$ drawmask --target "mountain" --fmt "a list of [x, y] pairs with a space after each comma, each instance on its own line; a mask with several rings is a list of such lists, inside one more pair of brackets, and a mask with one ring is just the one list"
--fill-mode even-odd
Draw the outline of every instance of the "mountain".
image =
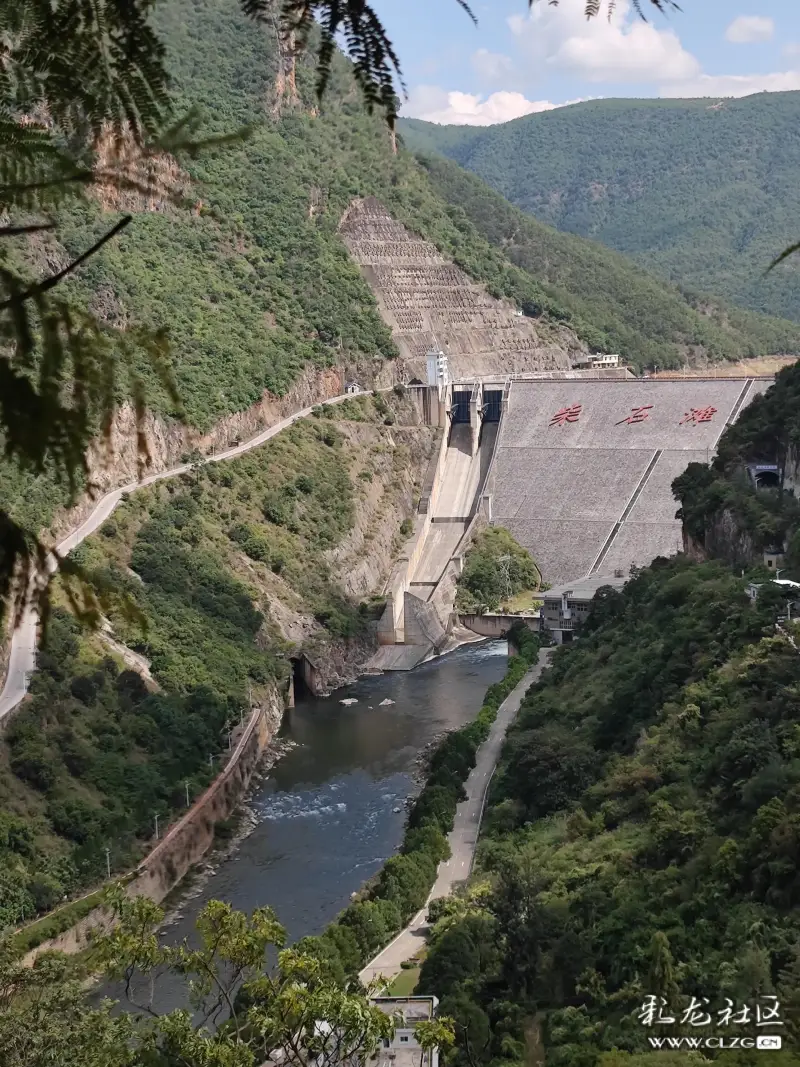
[[[69, 281], [71, 295], [111, 322], [169, 327], [178, 386], [192, 427], [207, 433], [206, 450], [252, 432], [282, 412], [264, 393], [301, 400], [303, 383], [334, 386], [347, 367], [363, 367], [370, 385], [398, 356], [369, 286], [341, 239], [341, 220], [355, 199], [377, 197], [395, 219], [494, 295], [514, 301], [547, 345], [577, 348], [583, 343], [620, 351], [638, 365], [800, 350], [800, 327], [708, 303], [702, 308], [614, 252], [542, 225], [514, 208], [475, 177], [442, 159], [423, 166], [405, 151], [395, 152], [380, 117], [366, 115], [346, 61], [338, 56], [321, 115], [314, 96], [314, 64], [281, 55], [272, 36], [243, 19], [234, 0], [175, 0], [157, 11], [180, 101], [203, 110], [207, 134], [255, 124], [249, 139], [191, 159], [161, 160], [164, 174], [187, 192], [189, 207], [101, 190], [58, 214], [58, 240], [46, 234], [26, 249], [31, 271], [53, 270], [90, 245], [124, 209], [135, 213], [131, 226]], [[226, 747], [224, 723], [239, 716], [250, 687], [259, 700], [274, 696], [287, 677], [286, 652], [303, 648], [319, 655], [336, 648], [352, 671], [364, 658], [370, 594], [379, 590], [400, 548], [433, 443], [430, 428], [419, 427], [400, 387], [388, 399], [367, 397], [305, 421], [237, 461], [194, 467], [185, 476], [136, 492], [75, 555], [98, 590], [125, 592], [134, 615], [109, 610], [114, 636], [81, 632], [67, 612], [57, 612], [26, 702], [5, 730], [0, 754], [0, 928], [15, 924], [103, 877], [107, 842], [116, 843], [110, 860], [118, 870], [142, 853], [154, 809], [165, 815], [184, 806], [186, 778], [196, 794], [209, 780], [208, 754]], [[48, 525], [64, 498], [63, 487], [6, 466], [0, 467], [0, 500], [33, 525]], [[179, 458], [181, 443], [168, 398], [148, 379], [158, 458]], [[130, 480], [115, 457], [114, 485]], [[150, 665], [145, 680], [129, 663]], [[120, 641], [139, 658], [120, 654]]]
[[[743, 353], [794, 351], [796, 327], [788, 322], [732, 307], [713, 297], [683, 294], [653, 274], [641, 269], [635, 262], [592, 241], [556, 231], [517, 208], [468, 171], [440, 157], [432, 156], [421, 159], [434, 189], [448, 204], [451, 217], [476, 231], [528, 277], [534, 278], [549, 300], [548, 312], [552, 318], [561, 315], [594, 350], [619, 352], [638, 370], [656, 364], [663, 369], [706, 360], [733, 360]], [[528, 312], [524, 294], [517, 296], [521, 307]]]
[[737, 100], [608, 100], [588, 102], [530, 116], [488, 128], [438, 126], [416, 120], [402, 120], [401, 133], [408, 147], [419, 152], [439, 152], [475, 173], [515, 205], [559, 229], [597, 240], [635, 259], [639, 264], [664, 276], [683, 289], [713, 293], [745, 308], [800, 320], [799, 263], [790, 261], [765, 278], [764, 271], [779, 252], [800, 237], [800, 190], [796, 181], [800, 160], [800, 92], [763, 93]]
[[[251, 125], [251, 135], [240, 143], [164, 164], [164, 172], [185, 194], [188, 206], [99, 190], [82, 202], [60, 211], [57, 236], [39, 234], [26, 250], [32, 273], [52, 272], [89, 247], [127, 209], [134, 222], [67, 283], [72, 296], [112, 323], [169, 328], [177, 383], [190, 425], [204, 434], [259, 403], [266, 392], [283, 397], [305, 377], [348, 368], [366, 383], [393, 380], [397, 350], [371, 291], [339, 234], [341, 219], [355, 198], [377, 197], [397, 222], [430, 243], [494, 296], [508, 298], [534, 322], [544, 345], [620, 352], [633, 366], [677, 367], [686, 362], [800, 352], [800, 326], [726, 308], [719, 301], [690, 299], [653, 274], [599, 245], [539, 224], [456, 165], [430, 161], [424, 166], [405, 150], [394, 151], [382, 119], [366, 114], [347, 62], [339, 55], [320, 111], [313, 58], [282, 56], [273, 31], [249, 23], [234, 0], [176, 0], [156, 10], [180, 106], [198, 108], [203, 118], [200, 136], [229, 133]], [[45, 476], [35, 477], [4, 465], [0, 485], [0, 503], [29, 526], [49, 524], [66, 495]], [[170, 416], [172, 405], [147, 365], [141, 367], [152, 409], [158, 417]]]

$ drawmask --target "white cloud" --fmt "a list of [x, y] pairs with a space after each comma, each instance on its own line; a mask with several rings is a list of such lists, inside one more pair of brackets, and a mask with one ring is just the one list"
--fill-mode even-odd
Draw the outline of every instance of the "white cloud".
[[475, 52], [471, 57], [471, 65], [478, 76], [485, 82], [490, 84], [503, 83], [508, 84], [510, 80], [515, 80], [515, 66], [513, 60], [507, 55], [492, 52], [482, 48]]
[[410, 91], [408, 99], [401, 109], [402, 115], [442, 124], [450, 124], [484, 126], [505, 122], [528, 114], [550, 110], [560, 105], [547, 101], [531, 101], [519, 92], [501, 91], [493, 93], [484, 99], [479, 95], [447, 90], [434, 86], [417, 86]]
[[772, 39], [775, 29], [773, 18], [761, 16], [743, 16], [736, 17], [730, 24], [725, 31], [725, 38], [728, 42], [737, 43], [751, 43], [768, 41]]
[[635, 16], [630, 0], [619, 0], [611, 20], [604, 17], [586, 20], [584, 0], [565, 0], [557, 7], [536, 3], [527, 17], [516, 15], [509, 17], [508, 23], [533, 69], [547, 72], [551, 69], [569, 73], [594, 82], [640, 82], [689, 78], [699, 74], [701, 68], [696, 58], [684, 49], [676, 33], [671, 29], [658, 29], [652, 22], [645, 22]]
[[[686, 50], [672, 27], [642, 21], [635, 14], [631, 0], [618, 0], [611, 21], [604, 17], [585, 19], [585, 0], [562, 0], [556, 8], [542, 1], [533, 4], [528, 16], [513, 15], [507, 20], [521, 53], [519, 64], [510, 56], [480, 48], [471, 58], [473, 70], [487, 87], [502, 87], [488, 95], [447, 90], [435, 85], [416, 86], [402, 110], [404, 115], [443, 124], [491, 125], [565, 105], [531, 98], [519, 90], [535, 78], [557, 73], [587, 82], [652, 86], [651, 93], [664, 97], [741, 97], [764, 91], [800, 90], [800, 69], [749, 75], [706, 74], [695, 56]], [[768, 40], [776, 30], [771, 19], [759, 16], [740, 16], [727, 27], [726, 38], [738, 42]], [[783, 50], [787, 57], [800, 56], [800, 43], [787, 42]]]
[[712, 75], [702, 74], [695, 78], [689, 80], [671, 83], [661, 87], [658, 96], [671, 98], [712, 97], [742, 97], [765, 91], [774, 92], [796, 90], [800, 89], [800, 71], [787, 71], [753, 75]]

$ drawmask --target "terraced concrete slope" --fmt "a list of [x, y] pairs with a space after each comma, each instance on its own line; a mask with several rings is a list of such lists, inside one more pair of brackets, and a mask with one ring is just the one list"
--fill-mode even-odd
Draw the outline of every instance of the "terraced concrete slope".
[[512, 304], [495, 298], [448, 260], [434, 246], [397, 223], [377, 199], [355, 200], [342, 219], [340, 234], [374, 292], [382, 314], [405, 361], [419, 379], [425, 381], [425, 356], [432, 347], [439, 347], [449, 355], [453, 374], [459, 376], [507, 371], [570, 369], [569, 348], [579, 351], [573, 334], [550, 327], [551, 337], [544, 337], [536, 321], [517, 314]]
[[506, 527], [535, 557], [547, 581], [557, 584], [592, 573], [628, 572], [632, 565], [645, 565], [658, 555], [670, 555], [681, 549], [681, 531], [670, 483], [690, 462], [710, 459], [723, 429], [768, 382], [736, 379], [698, 379], [682, 381], [558, 381], [513, 383], [508, 410], [502, 421], [495, 462], [489, 480], [493, 522]]

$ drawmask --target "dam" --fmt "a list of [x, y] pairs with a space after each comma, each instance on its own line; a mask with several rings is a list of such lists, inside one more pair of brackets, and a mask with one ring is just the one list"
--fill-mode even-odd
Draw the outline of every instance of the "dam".
[[627, 576], [631, 569], [682, 550], [682, 534], [670, 485], [692, 462], [709, 462], [724, 430], [773, 379], [752, 377], [657, 379], [636, 377], [623, 367], [586, 370], [587, 352], [554, 323], [543, 323], [475, 281], [431, 243], [403, 227], [378, 200], [355, 199], [340, 222], [341, 237], [372, 290], [399, 353], [394, 372], [416, 395], [422, 421], [440, 428], [440, 443], [425, 478], [414, 527], [384, 588], [386, 608], [379, 624], [380, 651], [370, 666], [376, 669], [408, 669], [451, 644], [456, 586], [466, 551], [479, 528], [487, 523], [503, 526], [531, 553], [550, 586], [589, 576]]
[[722, 433], [752, 399], [772, 382], [761, 379], [693, 379], [662, 381], [647, 379], [513, 382], [486, 488], [490, 522], [506, 527], [532, 554], [550, 585], [594, 574], [628, 574], [631, 567], [648, 565], [656, 556], [670, 556], [682, 549], [681, 524], [675, 517], [677, 505], [671, 490], [672, 481], [692, 462], [709, 462]]
[[413, 532], [384, 589], [387, 604], [378, 629], [381, 647], [369, 666], [376, 670], [408, 670], [430, 655], [453, 647], [455, 589], [470, 543], [480, 528], [488, 524], [505, 527], [533, 556], [550, 587], [586, 577], [627, 577], [631, 570], [682, 550], [682, 532], [671, 484], [691, 462], [709, 462], [721, 435], [755, 397], [770, 386], [772, 378], [697, 378], [672, 380], [626, 377], [581, 376], [574, 370], [571, 374], [487, 378], [412, 387], [425, 420], [441, 426], [440, 446], [431, 462]]

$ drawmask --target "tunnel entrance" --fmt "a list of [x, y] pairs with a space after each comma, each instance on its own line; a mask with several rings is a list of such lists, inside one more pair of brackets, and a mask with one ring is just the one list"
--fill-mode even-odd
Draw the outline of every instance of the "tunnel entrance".
[[780, 479], [777, 470], [763, 470], [757, 472], [755, 476], [756, 487], [759, 489], [778, 489], [780, 485]]
[[304, 653], [291, 659], [293, 690], [295, 700], [318, 696], [319, 691], [317, 666]]

